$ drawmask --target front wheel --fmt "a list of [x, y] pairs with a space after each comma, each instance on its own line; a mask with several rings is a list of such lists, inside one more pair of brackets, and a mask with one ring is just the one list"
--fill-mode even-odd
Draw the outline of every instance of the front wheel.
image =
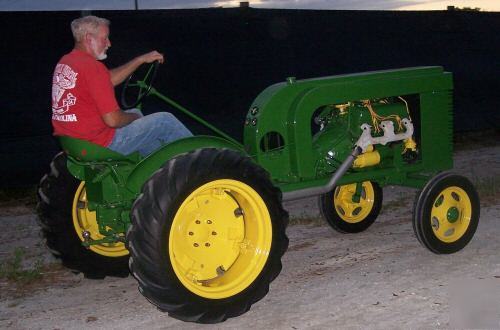
[[477, 228], [480, 214], [480, 207], [478, 195], [471, 182], [465, 177], [448, 172], [443, 172], [430, 180], [417, 197], [414, 208], [413, 217], [413, 225], [414, 231], [418, 239], [424, 247], [437, 254], [447, 254], [457, 252], [466, 246], [472, 238]]
[[383, 198], [383, 191], [376, 182], [368, 181], [360, 183], [355, 183], [336, 187], [334, 190], [318, 197], [319, 208], [322, 215], [330, 226], [335, 230], [341, 233], [357, 233], [365, 230], [374, 223], [380, 212]]
[[181, 320], [203, 323], [217, 323], [244, 313], [255, 303], [267, 294], [270, 283], [281, 271], [281, 258], [289, 244], [284, 230], [288, 222], [288, 216], [281, 206], [281, 192], [273, 186], [266, 172], [248, 158], [234, 151], [223, 149], [201, 149], [170, 160], [144, 184], [142, 193], [134, 204], [132, 211], [132, 223], [127, 234], [128, 246], [131, 254], [130, 269], [138, 281], [141, 293], [160, 309]]

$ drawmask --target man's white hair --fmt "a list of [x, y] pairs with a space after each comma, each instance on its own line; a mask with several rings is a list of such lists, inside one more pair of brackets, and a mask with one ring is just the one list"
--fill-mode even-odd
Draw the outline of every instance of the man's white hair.
[[71, 28], [72, 32], [75, 42], [81, 42], [87, 33], [91, 33], [93, 34], [97, 33], [99, 26], [110, 26], [110, 21], [104, 18], [93, 16], [84, 16], [86, 17], [77, 18], [71, 22]]

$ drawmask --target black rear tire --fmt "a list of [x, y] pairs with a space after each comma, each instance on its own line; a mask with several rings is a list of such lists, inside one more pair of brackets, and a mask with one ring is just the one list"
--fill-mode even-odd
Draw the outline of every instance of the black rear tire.
[[126, 277], [129, 273], [128, 268], [128, 256], [118, 257], [106, 257], [83, 247], [82, 242], [75, 230], [72, 216], [73, 201], [76, 192], [81, 182], [70, 174], [66, 166], [67, 156], [62, 152], [55, 156], [50, 165], [50, 172], [43, 176], [39, 184], [37, 193], [38, 199], [37, 209], [38, 221], [41, 227], [41, 231], [47, 246], [54, 256], [61, 259], [64, 266], [76, 272], [82, 272], [86, 278], [102, 279], [106, 276]]
[[[270, 282], [276, 278], [282, 268], [281, 259], [288, 245], [285, 229], [288, 222], [288, 214], [281, 206], [281, 191], [273, 186], [267, 173], [249, 158], [229, 149], [200, 149], [171, 159], [144, 184], [142, 193], [133, 205], [131, 218], [132, 223], [127, 234], [128, 247], [131, 255], [130, 262], [131, 271], [138, 281], [140, 292], [152, 303], [173, 317], [185, 321], [204, 323], [217, 323], [242, 314], [249, 310], [251, 305], [264, 297], [268, 292]], [[263, 260], [261, 269], [243, 261], [247, 252], [251, 257], [260, 243], [249, 236], [254, 229], [257, 238], [267, 237], [269, 244], [268, 254]], [[216, 249], [231, 236], [235, 236], [237, 221], [245, 228], [240, 244], [237, 238], [232, 249]], [[216, 230], [203, 230], [199, 240], [197, 228], [208, 228], [208, 224], [216, 225], [225, 221], [234, 221], [234, 228], [228, 228], [227, 234], [223, 235], [225, 227], [221, 226]], [[237, 191], [238, 187], [262, 201], [261, 208], [253, 208]], [[216, 204], [219, 197], [227, 205], [237, 205], [236, 208], [218, 206], [208, 219], [201, 210], [207, 205]], [[257, 216], [251, 216], [261, 211], [269, 217], [257, 231], [252, 223], [259, 221]], [[253, 275], [249, 282], [240, 285], [239, 274], [248, 270]], [[189, 260], [189, 271], [178, 272], [184, 259]], [[213, 267], [225, 262], [228, 258], [232, 260], [229, 267]], [[214, 277], [203, 277], [212, 269], [217, 271]], [[196, 260], [197, 253], [203, 249], [207, 254]], [[226, 290], [227, 282], [235, 285]], [[216, 187], [212, 190], [203, 188], [212, 185]], [[228, 188], [227, 184], [234, 184], [236, 188]], [[265, 228], [272, 228], [272, 232], [266, 232]], [[191, 207], [195, 210], [183, 212]], [[179, 230], [184, 227], [191, 229]], [[233, 249], [238, 251], [233, 255]]]

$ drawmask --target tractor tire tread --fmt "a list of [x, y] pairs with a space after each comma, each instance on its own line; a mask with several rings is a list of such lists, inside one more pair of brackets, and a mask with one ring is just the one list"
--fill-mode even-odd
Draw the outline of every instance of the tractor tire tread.
[[[267, 172], [240, 153], [229, 149], [206, 148], [179, 155], [168, 161], [162, 168], [155, 172], [144, 185], [141, 194], [134, 203], [131, 214], [132, 223], [127, 233], [127, 242], [131, 256], [130, 267], [133, 276], [138, 280], [140, 292], [152, 303], [172, 317], [185, 321], [210, 324], [222, 322], [228, 318], [240, 315], [249, 310], [251, 305], [265, 296], [269, 289], [269, 283], [282, 271], [281, 258], [288, 246], [288, 239], [285, 233], [285, 229], [288, 223], [288, 214], [281, 206], [281, 191], [273, 186]], [[166, 219], [172, 219], [178, 206], [197, 186], [211, 180], [224, 177], [240, 179], [260, 188], [259, 193], [266, 196], [265, 200], [273, 219], [278, 230], [273, 232], [272, 251], [266, 265], [258, 277], [250, 286], [238, 295], [223, 299], [212, 300], [200, 297], [187, 290], [177, 278], [169, 262], [167, 237], [169, 228]]]

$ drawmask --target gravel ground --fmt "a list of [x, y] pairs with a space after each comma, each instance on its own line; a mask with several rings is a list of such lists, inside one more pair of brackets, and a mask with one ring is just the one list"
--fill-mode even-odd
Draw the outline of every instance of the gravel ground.
[[19, 280], [0, 279], [0, 328], [25, 329], [127, 329], [135, 328], [152, 329], [229, 329], [244, 328], [267, 329], [382, 329], [477, 328], [500, 329], [500, 227], [498, 223], [500, 212], [499, 188], [500, 168], [500, 146], [464, 148], [455, 154], [455, 170], [475, 181], [482, 200], [480, 224], [474, 238], [466, 248], [452, 255], [435, 255], [420, 245], [414, 235], [411, 222], [415, 190], [398, 187], [384, 187], [384, 205], [378, 220], [366, 231], [359, 234], [341, 234], [334, 231], [320, 219], [315, 198], [285, 204], [291, 215], [291, 225], [286, 229], [291, 243], [283, 259], [283, 270], [271, 286], [269, 294], [246, 314], [217, 325], [205, 326], [178, 321], [157, 310], [142, 297], [133, 278], [107, 278], [103, 280], [89, 280], [62, 268], [43, 246], [32, 210], [21, 205], [11, 205], [0, 208], [0, 260], [4, 266], [17, 251], [22, 260], [21, 267], [30, 268], [37, 262], [41, 276], [25, 283]]

